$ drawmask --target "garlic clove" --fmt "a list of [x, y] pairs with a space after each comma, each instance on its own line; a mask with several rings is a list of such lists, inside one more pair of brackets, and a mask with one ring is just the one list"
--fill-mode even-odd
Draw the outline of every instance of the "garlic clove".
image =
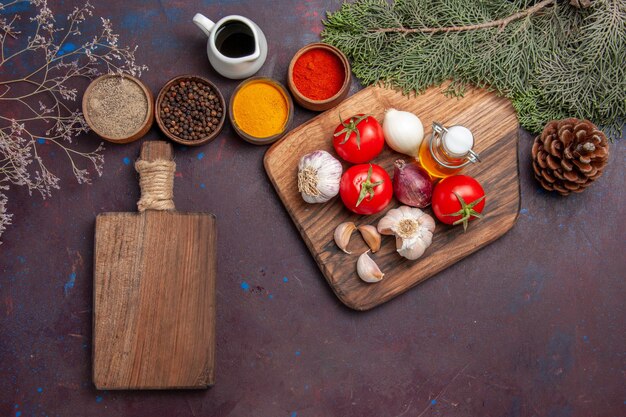
[[434, 220], [433, 217], [424, 213], [424, 215], [422, 215], [418, 221], [419, 221], [421, 227], [429, 231], [432, 238], [432, 233], [434, 232], [436, 225]]
[[380, 248], [381, 244], [381, 236], [375, 226], [369, 225], [362, 225], [357, 227], [362, 236], [365, 241], [373, 253], [377, 252]]
[[377, 230], [382, 234], [387, 235], [393, 235], [394, 233], [393, 229], [398, 222], [402, 217], [401, 213], [399, 209], [390, 209], [385, 215], [379, 222], [377, 226]]
[[377, 264], [370, 258], [368, 254], [369, 250], [359, 256], [357, 263], [357, 272], [359, 277], [364, 281], [369, 283], [373, 283], [381, 281], [384, 276], [384, 273], [382, 273]]
[[334, 238], [335, 242], [340, 249], [347, 254], [352, 254], [347, 249], [351, 236], [356, 227], [353, 222], [346, 222], [338, 225], [335, 230], [334, 234]]
[[411, 207], [404, 205], [398, 208], [402, 217], [407, 218], [420, 218], [423, 213], [420, 209]]
[[422, 230], [421, 234], [417, 237], [422, 240], [426, 247], [430, 246], [431, 242], [432, 243], [433, 234], [434, 233], [429, 230]]
[[427, 248], [430, 244], [430, 239], [427, 243], [425, 240], [419, 238], [415, 239], [404, 239], [397, 237], [396, 240], [396, 245], [398, 254], [407, 259], [411, 260], [415, 260], [421, 257], [424, 253]]

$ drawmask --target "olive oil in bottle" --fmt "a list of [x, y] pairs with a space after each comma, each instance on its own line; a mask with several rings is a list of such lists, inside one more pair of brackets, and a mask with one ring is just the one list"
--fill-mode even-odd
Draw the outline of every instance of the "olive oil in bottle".
[[474, 143], [474, 139], [471, 131], [463, 126], [458, 125], [447, 128], [438, 123], [433, 122], [433, 132], [430, 138], [425, 138], [421, 143], [418, 155], [418, 159], [423, 168], [433, 177], [438, 178], [448, 177], [457, 173], [470, 162], [473, 163], [480, 161], [478, 154], [472, 151]]

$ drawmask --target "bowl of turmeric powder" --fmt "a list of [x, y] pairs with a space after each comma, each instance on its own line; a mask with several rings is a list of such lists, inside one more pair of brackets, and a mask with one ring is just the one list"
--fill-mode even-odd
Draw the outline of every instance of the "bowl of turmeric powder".
[[299, 50], [291, 60], [288, 70], [288, 86], [296, 102], [304, 108], [315, 111], [324, 111], [334, 107], [344, 100], [350, 90], [351, 76], [351, 69], [347, 57], [338, 49], [331, 45], [317, 42], [307, 45]]
[[234, 91], [229, 106], [229, 118], [234, 129], [239, 136], [250, 143], [258, 145], [265, 145], [273, 143], [286, 133], [293, 117], [293, 102], [286, 88], [276, 80], [264, 77], [252, 77], [239, 84]]

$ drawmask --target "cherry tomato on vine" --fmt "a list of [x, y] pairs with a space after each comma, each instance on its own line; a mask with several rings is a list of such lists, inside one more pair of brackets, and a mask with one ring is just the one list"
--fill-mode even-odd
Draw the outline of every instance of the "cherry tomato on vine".
[[483, 218], [482, 214], [485, 204], [485, 194], [484, 190], [478, 181], [469, 176], [463, 175], [454, 175], [441, 180], [434, 188], [431, 203], [434, 214], [441, 222], [452, 225], [463, 224], [464, 230], [467, 230], [468, 222], [477, 218]]
[[342, 176], [340, 183], [340, 195], [345, 207], [357, 214], [373, 214], [381, 211], [388, 205], [392, 198], [392, 182], [386, 171], [378, 165], [372, 164], [361, 164], [350, 167]]
[[333, 145], [338, 155], [345, 160], [351, 163], [358, 164], [368, 162], [380, 154], [384, 146], [385, 141], [382, 127], [374, 117], [362, 114], [359, 114], [344, 121], [340, 119], [341, 122], [335, 130], [333, 140]]

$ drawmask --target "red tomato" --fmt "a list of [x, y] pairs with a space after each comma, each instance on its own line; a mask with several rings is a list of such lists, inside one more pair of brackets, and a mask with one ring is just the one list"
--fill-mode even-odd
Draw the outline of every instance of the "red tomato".
[[339, 156], [350, 163], [357, 164], [368, 162], [380, 154], [384, 146], [385, 141], [382, 127], [374, 117], [367, 115], [359, 114], [344, 121], [335, 129], [333, 141], [334, 148]]
[[464, 175], [456, 175], [442, 179], [434, 188], [431, 202], [434, 214], [442, 223], [456, 225], [461, 223], [466, 231], [468, 222], [477, 218], [482, 218], [482, 214], [485, 204], [485, 194], [484, 190], [478, 181], [471, 177]]
[[358, 214], [373, 214], [381, 211], [388, 205], [392, 198], [392, 182], [386, 171], [378, 165], [372, 164], [361, 164], [350, 167], [342, 176], [340, 183], [340, 196], [345, 206], [350, 210]]

